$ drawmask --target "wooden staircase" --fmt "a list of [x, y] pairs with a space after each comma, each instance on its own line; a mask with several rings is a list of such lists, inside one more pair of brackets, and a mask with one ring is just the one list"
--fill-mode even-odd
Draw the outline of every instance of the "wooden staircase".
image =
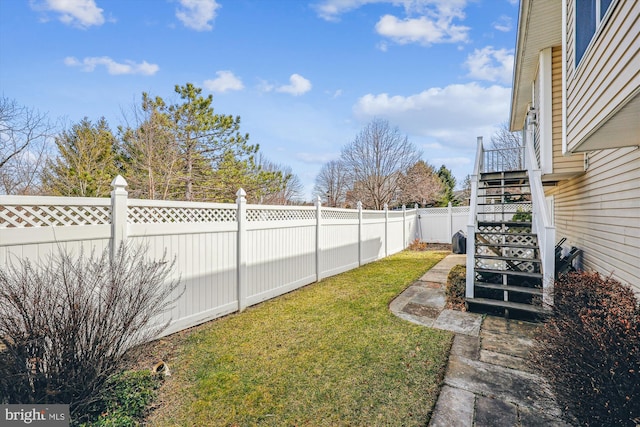
[[506, 315], [526, 313], [537, 317], [547, 312], [542, 303], [542, 284], [543, 276], [537, 235], [532, 232], [531, 214], [532, 210], [531, 193], [527, 171], [517, 170], [513, 171], [481, 173], [478, 183], [478, 200], [476, 218], [474, 266], [474, 297], [466, 300], [468, 307], [472, 310], [482, 310]]

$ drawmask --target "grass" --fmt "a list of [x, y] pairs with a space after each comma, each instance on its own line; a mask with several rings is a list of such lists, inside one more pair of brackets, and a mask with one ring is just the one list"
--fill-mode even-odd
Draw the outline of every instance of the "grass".
[[404, 289], [445, 256], [445, 252], [414, 252], [406, 251], [388, 258], [322, 281], [234, 315], [209, 323], [188, 336], [170, 364], [174, 373], [161, 389], [162, 406], [149, 421], [154, 425], [297, 425], [426, 425], [438, 394], [452, 339], [452, 334], [408, 323], [394, 316], [388, 309], [389, 302]]

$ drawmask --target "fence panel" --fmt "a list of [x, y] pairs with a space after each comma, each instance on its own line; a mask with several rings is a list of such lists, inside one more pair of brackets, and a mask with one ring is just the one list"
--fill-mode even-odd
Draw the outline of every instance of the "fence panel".
[[361, 248], [361, 262], [362, 264], [374, 261], [383, 258], [385, 255], [385, 211], [363, 211], [362, 235]]
[[314, 208], [247, 206], [248, 249], [247, 258], [247, 304], [252, 305], [316, 281], [315, 260], [316, 219]]
[[449, 207], [428, 208], [418, 209], [418, 228], [417, 232], [421, 241], [429, 243], [451, 243], [453, 235], [460, 230], [465, 231], [468, 220], [469, 210], [469, 206], [455, 207], [447, 206]]
[[355, 268], [359, 267], [359, 246], [358, 248], [359, 218], [358, 211], [353, 210], [330, 208], [322, 208], [321, 215], [320, 250], [319, 256], [320, 278], [328, 277]]
[[173, 319], [167, 334], [219, 317], [237, 310], [236, 261], [236, 242], [237, 238], [236, 205], [230, 204], [195, 203], [168, 201], [130, 200], [128, 202], [127, 226], [128, 242], [147, 246], [151, 258], [161, 259], [166, 252], [167, 259], [176, 261], [176, 267], [173, 273], [174, 278], [180, 277], [184, 286], [184, 292], [170, 313], [166, 313], [163, 320]]

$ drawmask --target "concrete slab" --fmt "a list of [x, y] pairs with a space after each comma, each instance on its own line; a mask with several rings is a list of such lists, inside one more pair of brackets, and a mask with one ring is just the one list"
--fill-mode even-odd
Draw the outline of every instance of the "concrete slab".
[[442, 309], [445, 305], [445, 295], [443, 290], [437, 289], [419, 289], [411, 299], [412, 303], [423, 305], [430, 307], [434, 307]]
[[468, 335], [459, 334], [455, 335], [450, 353], [451, 355], [459, 357], [463, 357], [472, 360], [478, 360], [480, 356], [480, 338]]
[[518, 421], [518, 414], [516, 405], [502, 400], [485, 397], [478, 397], [476, 402], [475, 421], [475, 427], [512, 427], [517, 425]]
[[520, 370], [526, 372], [533, 372], [529, 366], [527, 360], [522, 358], [500, 353], [493, 352], [488, 350], [482, 349], [480, 352], [480, 356], [479, 360], [483, 362], [492, 364], [512, 369]]
[[[519, 407], [519, 418], [521, 427], [570, 427], [573, 425], [566, 422], [560, 417], [551, 417], [543, 412], [527, 407]], [[573, 424], [577, 426], [577, 423]]]
[[428, 305], [417, 304], [413, 302], [409, 302], [403, 307], [402, 311], [409, 314], [421, 317], [427, 317], [437, 319], [441, 311], [440, 308], [427, 306]]
[[435, 408], [428, 427], [472, 427], [473, 423], [475, 396], [474, 394], [463, 390], [449, 387], [445, 385], [442, 388]]
[[482, 315], [476, 313], [464, 312], [446, 309], [442, 311], [435, 322], [434, 327], [462, 334], [474, 336], [479, 336], [482, 319]]
[[445, 384], [451, 387], [458, 388], [477, 394], [512, 402], [516, 404], [540, 410], [555, 417], [560, 415], [558, 408], [554, 404], [553, 397], [546, 383], [540, 376], [478, 361], [470, 360], [462, 357], [450, 356], [447, 373], [445, 377]]
[[420, 325], [429, 327], [433, 327], [435, 320], [434, 318], [424, 317], [417, 316], [402, 312], [398, 312], [400, 313], [395, 313], [395, 315], [404, 320]]
[[516, 336], [487, 330], [483, 327], [480, 335], [482, 339], [483, 349], [497, 353], [500, 353], [522, 358], [527, 358], [534, 344], [534, 340], [526, 336]]

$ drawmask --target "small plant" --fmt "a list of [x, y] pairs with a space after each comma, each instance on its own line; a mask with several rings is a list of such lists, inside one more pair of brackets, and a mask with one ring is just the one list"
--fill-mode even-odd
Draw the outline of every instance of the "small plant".
[[511, 220], [514, 222], [531, 222], [532, 220], [532, 212], [528, 211], [524, 211], [522, 208], [518, 207], [516, 212], [513, 216]]
[[455, 309], [464, 309], [466, 286], [466, 265], [455, 265], [450, 271], [447, 277], [447, 281], [445, 289], [445, 294], [448, 306]]
[[96, 402], [107, 380], [121, 368], [129, 350], [155, 337], [168, 326], [168, 322], [158, 323], [159, 316], [171, 308], [180, 280], [168, 280], [174, 265], [163, 259], [159, 261], [149, 260], [145, 246], [135, 248], [122, 244], [112, 258], [108, 247], [101, 255], [86, 256], [82, 253], [75, 257], [63, 251], [53, 255], [43, 265], [34, 265], [26, 258], [0, 271], [0, 341], [7, 347], [0, 355], [0, 403], [70, 403], [72, 420], [82, 422], [90, 406]]
[[100, 393], [100, 399], [91, 412], [98, 415], [96, 421], [87, 423], [86, 426], [102, 427], [106, 426], [131, 427], [140, 425], [156, 395], [160, 382], [160, 376], [149, 371], [127, 371], [112, 376], [106, 381], [103, 389]]
[[556, 282], [554, 292], [554, 312], [542, 329], [532, 356], [533, 365], [544, 374], [554, 388], [560, 402], [567, 406], [582, 425], [597, 426], [610, 425], [634, 427], [640, 420], [640, 307], [631, 289], [610, 278], [603, 278], [597, 273], [581, 272], [564, 275]]

